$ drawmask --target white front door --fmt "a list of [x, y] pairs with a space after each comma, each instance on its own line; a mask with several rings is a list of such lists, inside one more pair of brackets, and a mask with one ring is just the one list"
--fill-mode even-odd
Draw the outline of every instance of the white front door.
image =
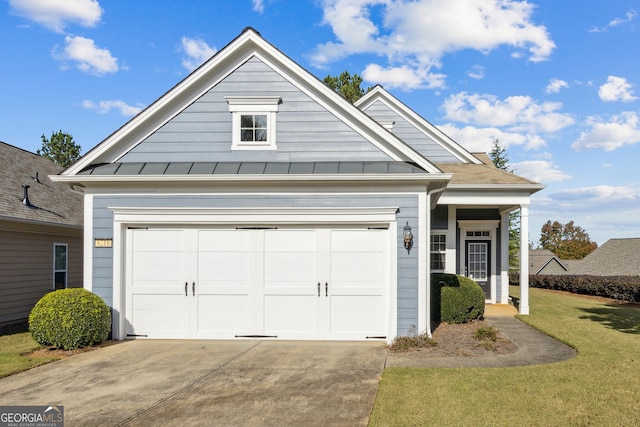
[[387, 230], [310, 228], [306, 229], [227, 230], [213, 229], [132, 229], [127, 231], [127, 253], [126, 332], [129, 337], [176, 338], [221, 338], [266, 337], [289, 339], [360, 339], [384, 337], [388, 322], [387, 297], [389, 282], [389, 239]]

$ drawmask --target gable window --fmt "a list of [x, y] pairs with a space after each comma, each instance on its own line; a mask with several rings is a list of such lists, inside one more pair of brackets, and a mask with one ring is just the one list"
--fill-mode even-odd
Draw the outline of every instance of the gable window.
[[230, 96], [225, 98], [229, 106], [229, 110], [232, 114], [232, 150], [276, 150], [276, 115], [281, 99], [280, 97], [266, 96], [250, 97]]
[[446, 263], [445, 263], [446, 245], [446, 234], [431, 234], [430, 251], [430, 260], [431, 270], [437, 272], [443, 272], [445, 269]]
[[67, 287], [67, 278], [68, 256], [68, 248], [67, 244], [54, 243], [54, 270], [53, 272], [54, 290], [63, 289]]

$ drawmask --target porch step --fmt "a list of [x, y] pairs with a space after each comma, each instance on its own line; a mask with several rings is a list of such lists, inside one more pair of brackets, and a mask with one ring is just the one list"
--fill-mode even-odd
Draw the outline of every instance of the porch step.
[[490, 316], [515, 316], [518, 312], [514, 306], [510, 304], [485, 304], [485, 317]]

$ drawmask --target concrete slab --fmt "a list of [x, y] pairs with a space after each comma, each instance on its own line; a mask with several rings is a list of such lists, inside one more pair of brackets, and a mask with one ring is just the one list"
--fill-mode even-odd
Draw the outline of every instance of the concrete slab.
[[367, 424], [384, 366], [386, 351], [383, 343], [341, 342], [212, 341], [135, 340], [81, 354], [0, 380], [0, 405], [64, 405], [66, 425], [154, 425], [171, 424], [194, 425], [337, 425], [354, 426]]

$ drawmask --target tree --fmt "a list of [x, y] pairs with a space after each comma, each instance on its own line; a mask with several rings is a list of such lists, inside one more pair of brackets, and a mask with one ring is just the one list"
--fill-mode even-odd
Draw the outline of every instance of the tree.
[[597, 243], [591, 241], [589, 235], [582, 227], [575, 225], [573, 221], [563, 224], [557, 221], [551, 222], [549, 219], [542, 227], [541, 231], [540, 244], [543, 249], [548, 249], [561, 259], [568, 260], [574, 260], [583, 258], [597, 248]]
[[49, 159], [61, 166], [66, 168], [80, 158], [81, 152], [81, 147], [74, 142], [72, 135], [65, 133], [61, 130], [57, 132], [52, 132], [51, 138], [47, 139], [44, 134], [41, 136], [42, 142], [42, 148], [37, 150], [37, 154]]
[[361, 88], [363, 80], [358, 74], [349, 75], [351, 74], [347, 71], [343, 71], [338, 77], [335, 77], [328, 75], [323, 80], [325, 84], [326, 84], [350, 102], [353, 103], [363, 96], [366, 93], [370, 91], [373, 87], [369, 87], [365, 90]]
[[[519, 270], [520, 237], [519, 214], [519, 209], [509, 213], [509, 268], [512, 270]], [[514, 172], [509, 163], [510, 161], [505, 147], [501, 146], [497, 138], [493, 140], [492, 149], [489, 154], [490, 159], [496, 168], [510, 173]]]

